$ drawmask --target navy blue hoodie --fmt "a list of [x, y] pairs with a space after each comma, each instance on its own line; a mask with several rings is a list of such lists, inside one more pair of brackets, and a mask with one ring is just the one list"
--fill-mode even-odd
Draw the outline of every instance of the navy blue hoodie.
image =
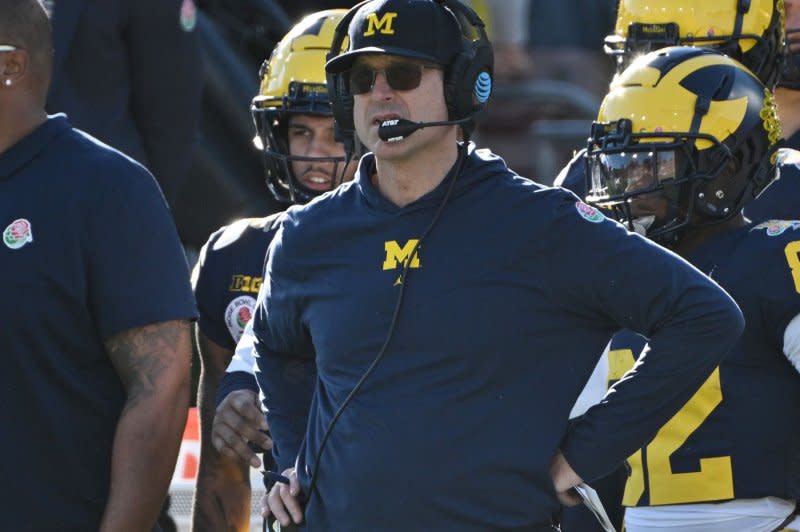
[[[458, 177], [452, 171], [435, 190], [401, 208], [380, 195], [370, 181], [375, 159], [365, 155], [354, 181], [302, 207], [292, 207], [271, 246], [255, 317], [258, 374], [280, 468], [291, 467], [299, 453], [300, 483], [307, 493], [313, 472], [317, 487], [306, 507], [307, 528], [313, 530], [500, 530], [546, 523], [559, 506], [549, 473], [549, 461], [560, 447], [577, 473], [589, 481], [609, 472], [656, 432], [702, 383], [740, 335], [743, 325], [738, 307], [716, 284], [676, 255], [628, 231], [562, 189], [543, 187], [516, 175], [489, 151], [470, 150]], [[651, 337], [651, 350], [636, 372], [616, 385], [614, 394], [569, 425], [568, 414], [611, 335], [623, 326]], [[410, 265], [402, 305], [386, 353], [337, 422], [324, 449], [319, 468], [312, 472], [321, 440], [334, 414], [379, 353], [388, 335], [400, 288], [401, 264], [433, 218], [454, 178], [456, 183], [441, 216]]]

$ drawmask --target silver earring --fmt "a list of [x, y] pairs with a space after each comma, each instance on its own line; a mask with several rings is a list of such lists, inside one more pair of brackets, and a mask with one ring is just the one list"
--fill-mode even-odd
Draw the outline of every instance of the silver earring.
[[4, 82], [4, 85], [8, 87], [11, 86], [12, 82], [12, 80], [7, 78]]

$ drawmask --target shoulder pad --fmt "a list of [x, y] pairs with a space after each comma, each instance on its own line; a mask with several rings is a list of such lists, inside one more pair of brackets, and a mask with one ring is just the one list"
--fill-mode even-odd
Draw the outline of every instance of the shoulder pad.
[[778, 164], [781, 166], [788, 165], [792, 165], [796, 166], [800, 165], [800, 151], [788, 148], [781, 148], [778, 152]]
[[218, 232], [219, 236], [212, 246], [212, 250], [216, 251], [230, 245], [240, 239], [247, 231], [254, 230], [264, 232], [268, 232], [276, 230], [279, 225], [282, 218], [283, 212], [279, 212], [264, 218], [246, 218], [238, 220], [227, 226], [222, 228]]

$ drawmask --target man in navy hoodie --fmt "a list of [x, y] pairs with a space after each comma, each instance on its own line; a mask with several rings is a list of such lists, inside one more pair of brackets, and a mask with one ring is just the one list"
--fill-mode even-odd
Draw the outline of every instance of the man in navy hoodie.
[[[273, 438], [273, 454], [286, 479], [270, 491], [264, 510], [285, 525], [295, 521], [309, 530], [552, 530], [551, 517], [563, 502], [577, 502], [570, 488], [607, 474], [657, 431], [699, 387], [731, 347], [744, 326], [737, 306], [717, 285], [680, 258], [620, 226], [564, 190], [545, 188], [517, 176], [496, 155], [458, 141], [470, 132], [491, 91], [492, 55], [480, 19], [455, 0], [375, 0], [357, 5], [341, 22], [326, 66], [335, 120], [344, 131], [354, 130], [371, 153], [362, 158], [354, 181], [304, 206], [290, 208], [271, 246], [254, 319], [259, 380]], [[651, 351], [608, 399], [571, 423], [568, 414], [613, 332], [622, 327], [644, 332], [651, 338]]]

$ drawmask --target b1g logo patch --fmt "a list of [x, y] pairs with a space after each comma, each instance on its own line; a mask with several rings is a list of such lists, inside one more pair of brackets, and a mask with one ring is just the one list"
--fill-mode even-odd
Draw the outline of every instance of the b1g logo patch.
[[242, 335], [246, 325], [252, 318], [256, 302], [255, 298], [248, 296], [239, 296], [231, 301], [226, 308], [224, 319], [230, 333], [234, 340], [238, 342]]
[[6, 227], [3, 233], [3, 242], [8, 248], [16, 250], [21, 248], [27, 244], [33, 241], [32, 229], [31, 224], [27, 219], [16, 219]]
[[581, 217], [590, 222], [595, 223], [600, 223], [605, 220], [605, 216], [597, 209], [586, 204], [580, 201], [575, 203], [576, 209]]
[[756, 226], [751, 230], [756, 230], [765, 229], [767, 236], [778, 236], [790, 229], [796, 230], [796, 229], [800, 228], [800, 222], [796, 221], [776, 220], [769, 220]]

